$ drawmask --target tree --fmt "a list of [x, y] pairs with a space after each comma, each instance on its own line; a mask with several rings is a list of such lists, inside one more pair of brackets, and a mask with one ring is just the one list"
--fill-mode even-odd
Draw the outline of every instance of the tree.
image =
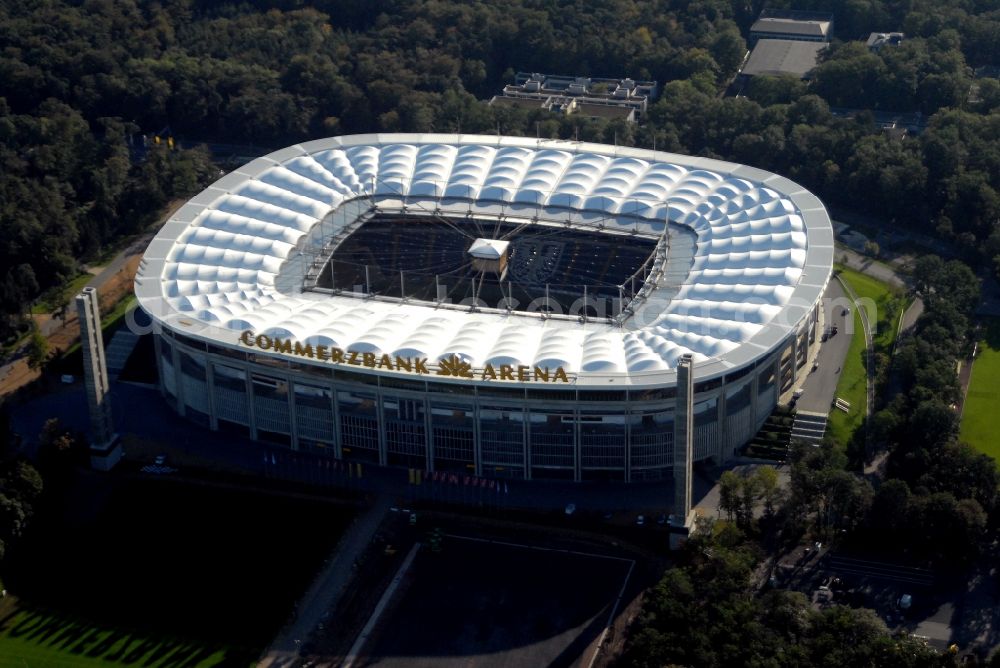
[[874, 496], [871, 509], [868, 516], [868, 523], [873, 531], [873, 535], [888, 541], [892, 541], [894, 536], [905, 530], [910, 524], [909, 516], [911, 503], [911, 495], [909, 487], [905, 481], [897, 479], [888, 479], [882, 483]]
[[48, 340], [41, 334], [36, 325], [33, 329], [28, 346], [28, 364], [31, 369], [36, 370], [40, 369], [48, 359], [50, 350]]
[[756, 468], [753, 475], [756, 480], [756, 485], [761, 499], [763, 500], [765, 517], [769, 518], [773, 516], [777, 505], [780, 503], [782, 496], [782, 491], [779, 485], [778, 472], [773, 466], [761, 466]]
[[727, 470], [722, 473], [718, 482], [720, 495], [719, 506], [719, 510], [726, 512], [728, 520], [732, 521], [740, 509], [740, 504], [742, 484], [742, 478], [732, 470]]
[[916, 499], [911, 516], [914, 545], [922, 552], [942, 565], [963, 566], [979, 554], [986, 526], [987, 516], [976, 500], [968, 499], [958, 500], [949, 492], [940, 492]]

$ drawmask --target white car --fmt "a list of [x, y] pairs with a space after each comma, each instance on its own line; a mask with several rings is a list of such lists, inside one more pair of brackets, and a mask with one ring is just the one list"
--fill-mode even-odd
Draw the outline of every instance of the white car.
[[639, 514], [641, 515], [638, 515], [636, 521], [636, 525], [641, 526], [645, 525], [645, 519], [644, 515]]
[[158, 466], [162, 466], [165, 464], [166, 460], [166, 456], [162, 454], [161, 455], [157, 455], [154, 460], [154, 464]]
[[576, 510], [576, 505], [573, 503], [568, 503], [565, 507], [565, 515], [570, 516], [574, 514]]

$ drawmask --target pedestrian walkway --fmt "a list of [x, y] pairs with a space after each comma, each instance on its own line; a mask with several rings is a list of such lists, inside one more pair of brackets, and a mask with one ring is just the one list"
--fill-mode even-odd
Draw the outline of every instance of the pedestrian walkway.
[[353, 565], [369, 545], [391, 504], [389, 495], [382, 494], [375, 497], [374, 503], [353, 522], [338, 543], [324, 567], [297, 606], [297, 614], [292, 622], [279, 632], [258, 663], [259, 668], [291, 666], [298, 658], [299, 649], [321, 620], [324, 614], [337, 604], [354, 572]]

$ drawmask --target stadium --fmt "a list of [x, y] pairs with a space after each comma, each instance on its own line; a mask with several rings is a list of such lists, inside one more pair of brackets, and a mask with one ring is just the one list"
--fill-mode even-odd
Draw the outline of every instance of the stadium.
[[223, 177], [177, 210], [149, 245], [134, 283], [141, 308], [151, 316], [162, 395], [180, 415], [213, 430], [350, 461], [520, 479], [640, 481], [672, 476], [677, 359], [688, 354], [694, 359], [694, 457], [722, 463], [751, 438], [803, 370], [816, 338], [821, 299], [831, 274], [834, 250], [831, 223], [821, 200], [786, 178], [748, 166], [648, 150], [566, 141], [475, 135], [383, 134], [336, 137], [303, 143], [264, 156]]

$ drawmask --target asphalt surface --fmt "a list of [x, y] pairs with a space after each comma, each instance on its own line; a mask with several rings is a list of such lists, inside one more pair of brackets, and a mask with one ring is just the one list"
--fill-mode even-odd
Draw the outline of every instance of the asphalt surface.
[[258, 664], [259, 668], [290, 666], [297, 661], [299, 649], [328, 611], [335, 608], [354, 573], [352, 566], [368, 547], [377, 531], [383, 517], [391, 505], [388, 497], [383, 495], [376, 498], [375, 503], [356, 519], [344, 534], [333, 552], [307, 592], [298, 604], [298, 613], [292, 623], [282, 630], [271, 644]]
[[439, 554], [426, 547], [418, 553], [394, 606], [388, 609], [356, 665], [373, 665], [412, 668], [458, 666], [480, 668], [580, 665], [588, 646], [598, 637], [629, 569], [629, 561], [445, 537]]
[[[837, 326], [838, 333], [828, 337], [827, 341], [821, 343], [820, 349], [815, 359], [817, 370], [803, 369], [808, 375], [802, 386], [803, 393], [796, 403], [797, 410], [818, 413], [829, 413], [836, 394], [836, 390], [840, 375], [852, 338], [854, 326], [853, 308], [839, 281], [831, 280], [824, 295], [823, 307], [825, 327]], [[842, 315], [845, 309], [849, 310], [847, 315]]]
[[838, 247], [836, 253], [837, 260], [846, 259], [846, 266], [890, 285], [903, 289], [907, 289], [907, 283], [896, 273], [895, 268], [858, 253], [845, 247]]

